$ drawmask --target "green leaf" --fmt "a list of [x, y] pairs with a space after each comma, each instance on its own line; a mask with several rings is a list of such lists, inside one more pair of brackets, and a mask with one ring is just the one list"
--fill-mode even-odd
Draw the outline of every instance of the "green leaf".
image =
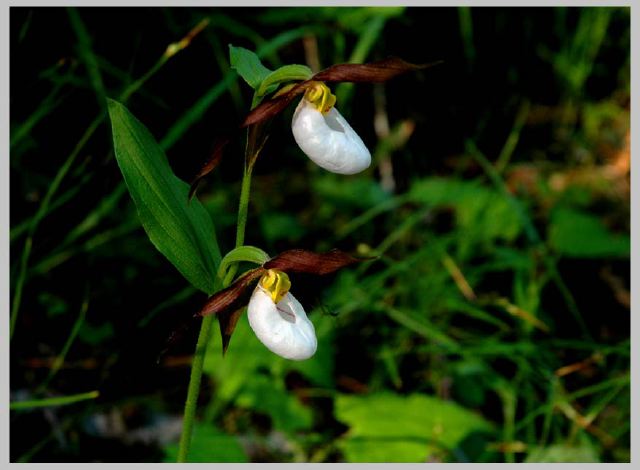
[[197, 199], [188, 202], [189, 185], [175, 176], [163, 152], [151, 134], [121, 103], [108, 99], [108, 108], [111, 119], [115, 153], [117, 161], [137, 210], [142, 224], [151, 241], [192, 285], [208, 294], [212, 294], [214, 290], [214, 281], [221, 256], [216, 239], [214, 226], [207, 212]]
[[480, 416], [452, 402], [421, 394], [402, 396], [390, 393], [379, 393], [365, 396], [339, 395], [335, 403], [335, 411], [337, 419], [349, 425], [351, 430], [337, 443], [349, 462], [424, 462], [436, 455], [447, 457], [447, 453], [455, 449], [472, 433], [492, 431], [491, 425]]
[[600, 462], [596, 450], [592, 447], [587, 445], [575, 446], [562, 445], [562, 444], [545, 447], [536, 447], [530, 452], [525, 461], [527, 463], [541, 462], [544, 463], [596, 463]]
[[559, 254], [571, 257], [595, 258], [602, 257], [628, 257], [630, 253], [630, 237], [625, 234], [616, 234], [610, 231], [598, 217], [584, 212], [562, 207], [558, 207], [553, 211], [549, 231], [549, 242]]
[[82, 341], [93, 346], [96, 346], [114, 335], [114, 328], [110, 322], [105, 322], [97, 326], [84, 322], [81, 327], [79, 332], [79, 336]]
[[257, 89], [266, 77], [270, 75], [272, 71], [264, 66], [257, 55], [250, 50], [240, 47], [229, 45], [231, 68], [235, 69], [238, 73], [253, 89]]
[[301, 81], [309, 79], [313, 74], [310, 68], [304, 65], [295, 64], [291, 64], [279, 68], [265, 77], [256, 92], [256, 95], [262, 96], [274, 90], [276, 86], [282, 83], [294, 81]]
[[274, 429], [290, 433], [309, 428], [312, 423], [312, 410], [302, 404], [292, 392], [288, 392], [284, 387], [284, 381], [275, 381], [271, 378], [263, 375], [255, 375], [242, 389], [236, 401], [236, 405], [262, 413], [271, 417]]
[[225, 255], [222, 261], [222, 265], [225, 267], [233, 263], [242, 262], [250, 262], [256, 264], [261, 265], [270, 259], [270, 258], [266, 252], [259, 248], [251, 246], [240, 246], [232, 250]]
[[409, 197], [414, 201], [437, 206], [450, 206], [455, 208], [457, 226], [465, 231], [465, 237], [479, 241], [492, 241], [496, 239], [513, 240], [518, 236], [522, 229], [520, 218], [507, 199], [495, 190], [484, 187], [476, 181], [467, 181], [435, 177], [422, 179], [413, 184], [409, 192]]
[[[237, 437], [223, 433], [212, 425], [197, 422], [194, 427], [189, 456], [189, 463], [215, 463], [219, 462], [238, 463], [247, 463], [248, 459]], [[178, 451], [178, 444], [173, 444], [164, 448], [165, 452], [164, 462], [169, 463], [176, 462]]]
[[327, 206], [335, 207], [339, 207], [343, 210], [348, 209], [357, 209], [361, 210], [370, 208], [380, 204], [390, 199], [389, 194], [382, 189], [381, 186], [370, 178], [357, 176], [349, 178], [349, 184], [344, 184], [344, 178], [339, 178], [339, 175], [323, 172], [324, 173], [312, 179], [312, 191], [315, 196]]

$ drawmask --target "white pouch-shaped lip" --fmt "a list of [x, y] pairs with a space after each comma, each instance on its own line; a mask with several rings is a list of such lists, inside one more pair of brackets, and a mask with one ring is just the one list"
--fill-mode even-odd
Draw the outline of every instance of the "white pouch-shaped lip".
[[310, 101], [303, 97], [297, 107], [292, 120], [292, 132], [297, 143], [304, 153], [319, 166], [331, 172], [348, 175], [358, 173], [368, 168], [371, 162], [371, 155], [361, 139], [335, 107], [331, 108], [326, 114], [321, 113]]
[[249, 323], [259, 340], [272, 352], [287, 359], [298, 360], [307, 359], [313, 355], [317, 348], [317, 341], [314, 326], [308, 318], [302, 306], [292, 294], [286, 293], [282, 299], [276, 304], [268, 293], [261, 287], [257, 286], [250, 300], [247, 311]]

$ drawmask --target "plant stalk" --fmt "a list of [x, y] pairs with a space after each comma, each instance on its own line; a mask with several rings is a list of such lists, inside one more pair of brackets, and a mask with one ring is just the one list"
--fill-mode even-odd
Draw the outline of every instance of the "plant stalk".
[[[186, 463], [190, 447], [201, 381], [206, 350], [209, 342], [214, 315], [210, 315], [203, 318], [192, 365], [184, 413], [183, 427], [178, 452], [177, 463]], [[251, 181], [252, 165], [245, 163], [240, 195], [236, 233], [236, 248], [244, 244], [244, 240], [247, 218]], [[222, 289], [230, 285], [237, 270], [237, 264], [231, 266], [222, 283]], [[248, 157], [244, 162], [249, 162]], [[218, 275], [223, 276], [224, 272]]]

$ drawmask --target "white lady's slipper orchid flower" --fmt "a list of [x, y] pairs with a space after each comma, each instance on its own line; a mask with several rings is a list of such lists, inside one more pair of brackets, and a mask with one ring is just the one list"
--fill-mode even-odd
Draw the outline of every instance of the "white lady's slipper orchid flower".
[[371, 162], [371, 154], [359, 136], [334, 106], [336, 99], [329, 89], [324, 83], [317, 82], [306, 91], [295, 111], [292, 121], [292, 130], [295, 140], [304, 153], [313, 161], [321, 167], [331, 172], [348, 175], [360, 172], [368, 168]]
[[269, 269], [259, 282], [252, 295], [247, 309], [249, 323], [259, 340], [270, 350], [276, 354], [285, 358], [295, 360], [303, 360], [312, 356], [317, 348], [317, 342], [314, 326], [308, 318], [302, 306], [289, 291], [291, 283], [286, 273], [273, 269]]

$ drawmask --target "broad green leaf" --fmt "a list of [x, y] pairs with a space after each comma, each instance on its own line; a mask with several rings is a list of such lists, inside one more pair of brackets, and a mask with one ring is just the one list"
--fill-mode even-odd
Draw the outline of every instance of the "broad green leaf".
[[216, 392], [213, 399], [222, 403], [227, 403], [235, 399], [237, 395], [251, 380], [258, 369], [270, 370], [280, 358], [269, 351], [261, 344], [249, 326], [246, 314], [243, 313], [238, 322], [226, 354], [223, 358], [219, 346], [211, 344], [207, 349], [204, 365], [204, 371], [216, 382]]
[[91, 323], [85, 322], [82, 325], [79, 332], [80, 339], [84, 342], [91, 345], [97, 345], [114, 336], [114, 329], [111, 323], [107, 321], [97, 326], [92, 325]]
[[[220, 462], [235, 463], [247, 463], [248, 459], [237, 437], [226, 434], [216, 428], [214, 425], [197, 422], [194, 427], [193, 435], [188, 459], [190, 463], [216, 463]], [[169, 463], [176, 462], [178, 451], [178, 444], [172, 444], [165, 448], [165, 455], [164, 462]]]
[[212, 221], [206, 210], [197, 199], [188, 200], [189, 185], [175, 176], [163, 152], [151, 134], [121, 103], [108, 99], [108, 109], [111, 120], [114, 144], [114, 153], [132, 198], [136, 206], [140, 220], [151, 241], [192, 285], [208, 294], [213, 293], [217, 267], [221, 258]]
[[290, 65], [286, 65], [279, 68], [265, 77], [255, 93], [259, 96], [265, 95], [269, 91], [273, 90], [273, 87], [286, 82], [308, 80], [312, 75], [312, 71], [305, 65], [292, 64]]
[[365, 396], [339, 395], [335, 403], [336, 418], [349, 426], [350, 430], [338, 443], [349, 462], [424, 462], [435, 455], [447, 457], [447, 453], [458, 447], [464, 439], [473, 433], [487, 433], [492, 431], [492, 426], [479, 415], [452, 402], [421, 394], [403, 396], [385, 392]]
[[229, 45], [230, 57], [230, 66], [238, 72], [238, 73], [254, 90], [258, 88], [266, 77], [270, 75], [272, 71], [264, 66], [257, 55], [250, 50], [240, 47]]
[[521, 231], [522, 227], [519, 216], [505, 197], [496, 191], [485, 187], [475, 181], [467, 181], [434, 177], [417, 181], [410, 189], [409, 195], [412, 200], [436, 206], [451, 206], [455, 209], [457, 226], [466, 230], [466, 237], [489, 241], [499, 238], [510, 241], [516, 238]]
[[325, 172], [312, 179], [313, 189], [313, 194], [326, 205], [337, 206], [343, 210], [352, 208], [361, 210], [370, 208], [382, 203], [390, 199], [390, 195], [382, 189], [380, 185], [371, 178], [355, 176], [349, 179], [349, 184], [344, 184], [344, 178], [339, 178], [338, 175]]
[[575, 257], [591, 258], [604, 257], [628, 257], [630, 253], [630, 237], [625, 234], [616, 234], [610, 231], [598, 217], [585, 212], [562, 207], [558, 207], [553, 211], [549, 231], [549, 242], [554, 249], [564, 256]]
[[235, 402], [239, 406], [265, 414], [271, 417], [274, 429], [290, 433], [311, 427], [312, 422], [312, 410], [300, 402], [294, 393], [286, 390], [284, 386], [284, 381], [275, 381], [271, 378], [264, 375], [254, 375], [251, 380], [246, 383]]
[[542, 463], [596, 463], [600, 462], [596, 450], [591, 446], [586, 445], [572, 446], [558, 444], [545, 447], [539, 447], [535, 448], [530, 452], [525, 460], [525, 463], [533, 463], [537, 462]]

